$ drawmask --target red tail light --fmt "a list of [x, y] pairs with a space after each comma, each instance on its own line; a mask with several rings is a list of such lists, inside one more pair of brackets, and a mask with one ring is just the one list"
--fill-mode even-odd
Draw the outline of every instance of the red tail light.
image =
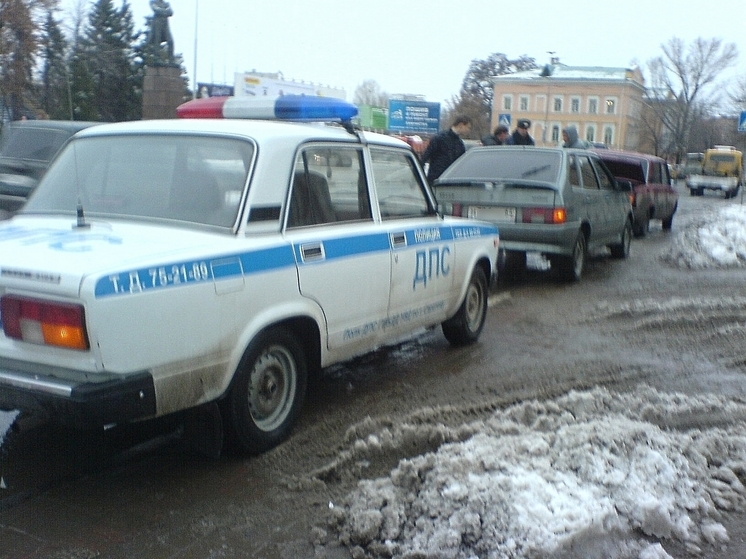
[[553, 208], [522, 208], [522, 223], [561, 224], [566, 222], [567, 218], [566, 208], [562, 207], [557, 207]]
[[630, 203], [634, 208], [636, 205], [636, 197], [634, 192], [628, 195], [630, 202]]
[[459, 203], [454, 203], [452, 206], [452, 215], [460, 217], [463, 213], [463, 206]]
[[84, 308], [80, 305], [58, 303], [43, 301], [21, 297], [7, 295], [0, 298], [0, 317], [5, 335], [11, 338], [43, 345], [50, 345], [72, 349], [83, 350], [90, 349], [85, 326]]

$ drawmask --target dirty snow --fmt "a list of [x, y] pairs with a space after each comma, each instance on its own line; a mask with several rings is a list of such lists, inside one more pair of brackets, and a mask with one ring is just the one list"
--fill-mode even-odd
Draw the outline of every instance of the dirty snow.
[[[660, 542], [679, 540], [691, 554], [702, 554], [702, 545], [725, 546], [731, 537], [719, 520], [721, 512], [743, 506], [746, 492], [741, 480], [746, 479], [746, 404], [714, 396], [691, 397], [643, 388], [632, 394], [616, 395], [600, 388], [587, 392], [573, 392], [550, 402], [529, 401], [494, 413], [489, 420], [451, 428], [404, 424], [369, 434], [351, 442], [351, 449], [340, 463], [353, 462], [364, 469], [372, 455], [405, 449], [421, 430], [420, 438], [441, 438], [445, 442], [435, 451], [404, 459], [385, 477], [361, 481], [342, 503], [330, 503], [329, 529], [358, 556], [447, 559], [505, 558], [672, 559]], [[746, 265], [746, 209], [740, 205], [706, 213], [699, 222], [679, 233], [662, 259], [685, 268], [741, 267]], [[726, 425], [667, 431], [665, 424], [699, 425], [707, 417], [732, 418]]]
[[[436, 451], [401, 460], [387, 477], [361, 481], [344, 502], [332, 506], [330, 525], [342, 543], [377, 557], [429, 558], [446, 559], [564, 557], [636, 559], [670, 558], [658, 541], [677, 539], [696, 553], [703, 544], [725, 545], [730, 537], [719, 520], [720, 511], [743, 506], [746, 490], [738, 477], [746, 475], [746, 423], [743, 419], [715, 428], [670, 431], [661, 427], [666, 420], [722, 414], [735, 418], [746, 418], [746, 405], [715, 396], [690, 397], [642, 388], [632, 394], [617, 395], [600, 388], [586, 392], [573, 392], [550, 402], [529, 401], [494, 413], [491, 418], [454, 429], [443, 428], [444, 443]], [[353, 442], [357, 457], [400, 446], [417, 426], [398, 425]]]
[[663, 255], [663, 259], [680, 267], [695, 269], [725, 267], [746, 267], [746, 207], [741, 205], [729, 205], [718, 210], [708, 210], [697, 223], [692, 224], [678, 234], [673, 240], [670, 252]]

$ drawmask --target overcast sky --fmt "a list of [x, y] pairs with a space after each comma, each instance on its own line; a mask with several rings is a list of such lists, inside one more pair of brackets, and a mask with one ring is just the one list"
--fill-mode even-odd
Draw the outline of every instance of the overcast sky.
[[[431, 102], [444, 102], [457, 93], [470, 62], [500, 51], [512, 59], [525, 54], [544, 65], [553, 51], [567, 65], [625, 67], [638, 63], [642, 68], [648, 60], [662, 53], [660, 46], [676, 35], [688, 44], [698, 37], [719, 38], [737, 45], [740, 57], [733, 74], [746, 75], [746, 0], [720, 0], [710, 11], [702, 0], [678, 0], [669, 3], [646, 0], [575, 0], [565, 4], [550, 0], [535, 0], [530, 3], [511, 3], [494, 0], [367, 0], [259, 0], [169, 0], [175, 13], [170, 20], [176, 52], [182, 54], [191, 80], [195, 72], [195, 28], [197, 32], [197, 82], [232, 84], [235, 71], [281, 72], [287, 78], [344, 88], [351, 102], [355, 88], [368, 78], [376, 81], [384, 92], [422, 94]], [[148, 0], [129, 0], [137, 28], [145, 29], [145, 17], [152, 14]], [[62, 0], [63, 10], [79, 0]]]

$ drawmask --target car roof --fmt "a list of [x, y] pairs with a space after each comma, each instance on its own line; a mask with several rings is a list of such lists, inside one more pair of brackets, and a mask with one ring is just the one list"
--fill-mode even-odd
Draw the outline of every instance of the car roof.
[[[285, 139], [289, 141], [300, 142], [313, 140], [322, 141], [355, 141], [356, 137], [341, 126], [329, 125], [321, 123], [310, 123], [241, 119], [170, 119], [168, 120], [148, 120], [106, 124], [86, 129], [80, 133], [79, 137], [89, 137], [109, 135], [130, 134], [180, 133], [199, 134], [226, 134], [253, 139], [260, 143], [271, 140]], [[393, 147], [411, 149], [407, 143], [394, 137], [368, 132], [357, 132], [364, 142]]]
[[607, 159], [621, 161], [638, 162], [642, 160], [657, 162], [666, 162], [661, 158], [654, 155], [623, 150], [599, 149], [594, 151], [603, 159]]

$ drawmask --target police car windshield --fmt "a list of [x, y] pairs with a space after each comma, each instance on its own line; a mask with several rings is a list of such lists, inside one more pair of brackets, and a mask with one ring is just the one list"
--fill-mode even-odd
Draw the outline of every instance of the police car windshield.
[[239, 204], [255, 149], [249, 142], [212, 136], [149, 134], [130, 134], [76, 138], [60, 155], [28, 201], [23, 212], [74, 212], [79, 202], [88, 216], [99, 215], [113, 217], [163, 219], [232, 228], [237, 218]]

